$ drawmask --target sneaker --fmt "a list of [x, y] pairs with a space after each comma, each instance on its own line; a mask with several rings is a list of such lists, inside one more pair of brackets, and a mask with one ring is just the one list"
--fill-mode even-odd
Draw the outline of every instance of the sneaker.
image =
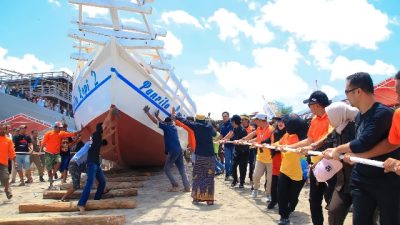
[[237, 181], [233, 181], [231, 184], [231, 187], [235, 187], [237, 185]]
[[251, 194], [251, 195], [253, 198], [257, 198], [258, 194], [258, 190], [253, 190]]
[[44, 178], [42, 177], [44, 176], [40, 176], [39, 178], [40, 182], [45, 182]]
[[244, 184], [242, 183], [240, 183], [239, 188], [244, 188]]
[[271, 202], [271, 197], [272, 196], [268, 195], [266, 197], [266, 202], [269, 203]]
[[280, 223], [279, 221], [278, 225], [290, 225], [290, 220], [288, 219], [280, 219]]

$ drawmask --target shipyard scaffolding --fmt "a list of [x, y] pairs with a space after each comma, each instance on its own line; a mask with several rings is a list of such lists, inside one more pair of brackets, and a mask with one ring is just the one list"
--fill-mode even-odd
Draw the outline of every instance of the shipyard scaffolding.
[[73, 77], [64, 71], [54, 72], [30, 73], [25, 74], [5, 69], [0, 68], [0, 83], [3, 94], [4, 93], [27, 100], [40, 105], [42, 103], [37, 101], [42, 101], [44, 107], [48, 108], [63, 114], [66, 116], [73, 116], [72, 109], [71, 95], [72, 87]]

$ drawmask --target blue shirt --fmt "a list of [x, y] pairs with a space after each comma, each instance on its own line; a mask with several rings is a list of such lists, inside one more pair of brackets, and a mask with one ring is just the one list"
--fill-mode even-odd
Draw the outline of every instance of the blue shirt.
[[[350, 142], [350, 147], [353, 153], [360, 153], [368, 151], [387, 137], [391, 126], [391, 122], [393, 114], [393, 110], [388, 107], [383, 105], [380, 103], [375, 103], [368, 111], [363, 114], [359, 113], [356, 117], [356, 135], [354, 140]], [[354, 166], [352, 173], [352, 183], [357, 184], [364, 184], [371, 185], [369, 184], [384, 185], [396, 185], [400, 184], [400, 178], [394, 173], [384, 173], [383, 168], [374, 167], [359, 163]], [[400, 150], [398, 149], [387, 154], [372, 158], [374, 160], [384, 161], [390, 157], [397, 159], [400, 159]]]
[[90, 148], [90, 141], [86, 142], [84, 146], [72, 157], [71, 161], [75, 161], [77, 164], [79, 166], [86, 162], [87, 161], [88, 151]]
[[159, 128], [163, 130], [164, 133], [164, 137], [165, 151], [167, 154], [170, 153], [178, 153], [182, 151], [178, 136], [178, 133], [176, 128], [175, 125], [162, 122], [159, 122]]
[[[233, 127], [229, 119], [227, 122], [220, 125], [220, 132], [223, 137], [225, 137], [229, 132], [233, 130]], [[224, 145], [224, 146], [228, 147], [232, 147], [235, 146], [231, 143], [227, 143], [225, 144]]]

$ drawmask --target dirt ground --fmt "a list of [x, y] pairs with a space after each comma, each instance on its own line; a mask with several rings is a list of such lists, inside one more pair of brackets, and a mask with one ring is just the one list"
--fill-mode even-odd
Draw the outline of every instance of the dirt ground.
[[[113, 210], [107, 210], [89, 211], [88, 214], [122, 214], [126, 216], [127, 224], [189, 224], [193, 225], [198, 224], [261, 224], [266, 225], [278, 223], [279, 218], [278, 209], [267, 210], [264, 196], [260, 193], [258, 198], [254, 199], [250, 196], [250, 186], [247, 182], [244, 189], [234, 188], [230, 188], [230, 181], [225, 181], [223, 176], [216, 176], [215, 197], [216, 201], [214, 206], [206, 206], [205, 204], [195, 205], [191, 203], [190, 193], [178, 192], [180, 193], [172, 193], [166, 191], [169, 186], [169, 182], [163, 172], [155, 172], [148, 180], [144, 182], [144, 187], [139, 189], [138, 194], [135, 198], [137, 202], [137, 209]], [[13, 194], [14, 196], [12, 200], [7, 200], [3, 191], [0, 191], [0, 218], [28, 217], [35, 216], [46, 217], [59, 216], [78, 215], [78, 213], [52, 213], [18, 214], [18, 204], [24, 202], [51, 202], [55, 200], [42, 199], [42, 192], [47, 188], [48, 183], [40, 183], [36, 176], [33, 184], [23, 187], [18, 187], [16, 183], [12, 185]], [[299, 200], [300, 200], [295, 212], [290, 217], [292, 224], [312, 224], [311, 221], [308, 200], [308, 194], [309, 188], [305, 186], [300, 195]], [[351, 212], [347, 218], [345, 224], [351, 225]], [[325, 219], [325, 224], [327, 224], [327, 213], [324, 209]], [[179, 174], [175, 170], [175, 177], [180, 180]], [[187, 167], [189, 171], [192, 169]]]

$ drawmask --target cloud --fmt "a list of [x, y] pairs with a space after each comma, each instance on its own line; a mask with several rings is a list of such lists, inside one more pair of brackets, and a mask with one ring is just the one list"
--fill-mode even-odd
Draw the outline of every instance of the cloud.
[[330, 71], [330, 81], [339, 80], [344, 80], [348, 76], [357, 72], [367, 72], [373, 75], [391, 75], [396, 71], [394, 66], [386, 63], [378, 59], [372, 64], [360, 59], [355, 59], [351, 60], [344, 56], [340, 55], [335, 57], [331, 49], [328, 44], [324, 43], [312, 43], [310, 48], [309, 53], [314, 59], [314, 63], [318, 69], [326, 70]]
[[143, 23], [139, 20], [133, 17], [129, 18], [121, 18], [121, 22], [125, 24], [127, 23], [134, 24], [141, 24]]
[[180, 39], [179, 39], [170, 31], [168, 31], [166, 37], [160, 37], [159, 39], [164, 41], [164, 52], [173, 56], [177, 56], [181, 54], [183, 49], [183, 45]]
[[48, 2], [57, 6], [57, 7], [61, 7], [61, 5], [59, 1], [57, 0], [48, 0]]
[[391, 33], [388, 28], [389, 20], [388, 16], [377, 9], [365, 0], [355, 0], [351, 1], [345, 0], [305, 0], [301, 1], [283, 0], [275, 0], [268, 3], [261, 8], [262, 14], [262, 20], [280, 28], [281, 30], [293, 33], [299, 38], [305, 41], [311, 41], [329, 43], [334, 42], [346, 46], [358, 46], [369, 49], [377, 49], [377, 43], [387, 40]]
[[65, 67], [59, 69], [55, 69], [54, 65], [50, 63], [48, 63], [39, 59], [33, 54], [28, 54], [30, 53], [25, 54], [22, 58], [11, 56], [8, 55], [8, 50], [4, 48], [0, 47], [0, 68], [2, 68], [14, 71], [21, 73], [32, 73], [43, 72], [60, 71], [64, 71], [72, 75], [72, 71], [69, 69]]
[[331, 57], [333, 53], [331, 49], [328, 44], [324, 43], [312, 43], [309, 52], [309, 54], [314, 57], [314, 63], [318, 65], [321, 68], [327, 68], [331, 64], [331, 60], [330, 57]]
[[197, 28], [201, 29], [205, 29], [204, 28], [200, 23], [198, 19], [189, 14], [185, 11], [181, 10], [176, 10], [174, 11], [166, 12], [161, 15], [161, 19], [165, 24], [169, 25], [171, 21], [177, 24], [181, 24], [192, 25]]
[[321, 91], [325, 92], [327, 95], [329, 99], [331, 99], [337, 96], [338, 96], [339, 93], [338, 90], [331, 86], [327, 85], [322, 85], [321, 87]]
[[214, 23], [218, 25], [219, 31], [218, 37], [223, 41], [230, 39], [235, 40], [239, 35], [241, 33], [252, 40], [254, 44], [266, 44], [272, 41], [274, 37], [274, 35], [261, 20], [255, 20], [254, 25], [250, 24], [247, 20], [243, 20], [238, 17], [235, 13], [231, 12], [224, 8], [220, 8], [210, 17], [208, 18], [207, 22], [211, 24]]
[[372, 75], [390, 75], [395, 74], [396, 70], [394, 66], [386, 63], [381, 60], [375, 60], [374, 64], [368, 64], [367, 62], [358, 59], [354, 60], [350, 60], [343, 56], [338, 56], [329, 67], [331, 71], [331, 75], [330, 80], [337, 80], [344, 79], [348, 76], [357, 72], [367, 72]]
[[[83, 6], [83, 13], [87, 15], [87, 16], [92, 18], [100, 16], [103, 17], [109, 14], [109, 10], [105, 8], [94, 7], [90, 6]], [[79, 6], [75, 5], [75, 8], [78, 9], [78, 7]]]
[[204, 95], [194, 96], [200, 112], [207, 109], [212, 109], [212, 113], [219, 115], [223, 110], [227, 110], [233, 113], [239, 113], [257, 111], [262, 109], [263, 102], [261, 96], [264, 95], [267, 100], [276, 100], [284, 102], [295, 107], [302, 105], [302, 101], [309, 93], [309, 87], [307, 83], [295, 73], [299, 61], [302, 57], [298, 51], [294, 41], [290, 38], [285, 49], [269, 47], [254, 49], [252, 53], [255, 66], [249, 67], [236, 61], [218, 62], [212, 58], [209, 59], [209, 63], [206, 69], [200, 70], [203, 74], [207, 72], [215, 76], [218, 83], [221, 87], [220, 91], [224, 91], [225, 95], [220, 95], [216, 93], [208, 93]]

